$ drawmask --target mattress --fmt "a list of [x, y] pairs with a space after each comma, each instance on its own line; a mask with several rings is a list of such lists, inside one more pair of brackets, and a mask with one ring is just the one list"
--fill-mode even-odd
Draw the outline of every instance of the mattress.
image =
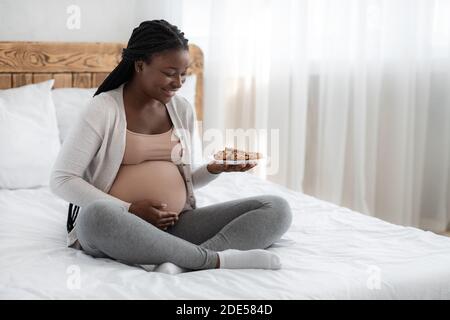
[[198, 206], [202, 206], [249, 196], [270, 194], [282, 196], [289, 202], [294, 214], [292, 226], [282, 238], [267, 249], [279, 255], [283, 265], [281, 270], [234, 270], [214, 269], [195, 271], [174, 275], [154, 272], [108, 259], [96, 259], [80, 251], [66, 247], [66, 233], [65, 228], [67, 203], [53, 195], [48, 188], [9, 190], [0, 190], [0, 299], [250, 299], [450, 299], [450, 238], [413, 228], [395, 225], [285, 188], [248, 173], [225, 173], [207, 186], [196, 190]]

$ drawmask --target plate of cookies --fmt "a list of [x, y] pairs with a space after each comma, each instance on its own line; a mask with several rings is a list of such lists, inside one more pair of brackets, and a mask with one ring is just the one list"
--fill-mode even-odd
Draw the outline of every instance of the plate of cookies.
[[209, 157], [216, 163], [223, 164], [239, 164], [254, 163], [263, 158], [262, 154], [258, 152], [252, 152], [240, 150], [235, 148], [231, 148], [225, 147], [224, 149], [216, 152]]

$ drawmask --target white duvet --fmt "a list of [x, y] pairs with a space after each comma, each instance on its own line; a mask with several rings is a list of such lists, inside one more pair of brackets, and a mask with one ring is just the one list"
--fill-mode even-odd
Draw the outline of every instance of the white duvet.
[[260, 194], [275, 194], [285, 197], [289, 202], [294, 213], [293, 225], [283, 238], [268, 249], [279, 254], [283, 265], [282, 270], [234, 270], [212, 269], [172, 275], [146, 271], [142, 268], [125, 265], [109, 259], [95, 259], [77, 250], [67, 248], [65, 227], [67, 203], [53, 195], [48, 188], [12, 190], [0, 190], [0, 298], [5, 299], [358, 299], [450, 299], [450, 238], [419, 230], [395, 225], [291, 191], [247, 173], [226, 173], [205, 187], [195, 191], [199, 206]]

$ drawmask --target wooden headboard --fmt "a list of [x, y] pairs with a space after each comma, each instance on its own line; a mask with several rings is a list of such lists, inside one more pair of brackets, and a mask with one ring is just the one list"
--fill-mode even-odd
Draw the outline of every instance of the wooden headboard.
[[[40, 82], [51, 79], [55, 79], [54, 88], [69, 87], [89, 88], [98, 87], [106, 77], [116, 66], [120, 62], [122, 49], [127, 45], [122, 43], [87, 43], [65, 42], [8, 42], [0, 41], [0, 89], [12, 88], [28, 84]], [[191, 59], [188, 75], [196, 74], [196, 90], [195, 105], [198, 121], [203, 120], [203, 53], [198, 46], [191, 44], [189, 48]]]

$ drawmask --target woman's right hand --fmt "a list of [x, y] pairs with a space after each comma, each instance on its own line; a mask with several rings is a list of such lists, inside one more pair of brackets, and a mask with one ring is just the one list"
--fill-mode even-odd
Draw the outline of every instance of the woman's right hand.
[[150, 223], [159, 228], [165, 230], [169, 227], [175, 224], [176, 221], [178, 221], [178, 213], [170, 211], [164, 211], [167, 205], [162, 203], [156, 203], [150, 200], [142, 200], [134, 202], [130, 205], [129, 212], [130, 212]]

